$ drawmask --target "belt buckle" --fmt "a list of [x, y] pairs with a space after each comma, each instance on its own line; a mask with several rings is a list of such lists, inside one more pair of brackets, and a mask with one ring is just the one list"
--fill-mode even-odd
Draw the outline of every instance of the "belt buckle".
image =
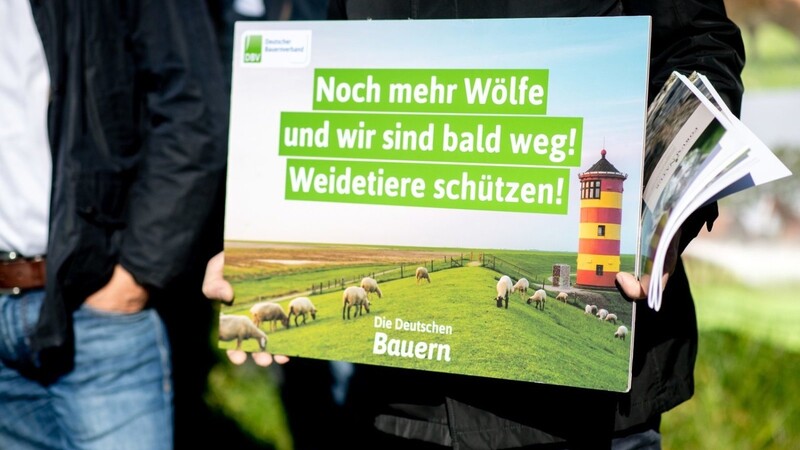
[[9, 252], [5, 251], [0, 251], [0, 263], [7, 263], [12, 262], [18, 260], [26, 260], [31, 262], [35, 262], [40, 261], [44, 259], [44, 255], [37, 255], [29, 257], [26, 257], [16, 252], [12, 251]]
[[0, 251], [0, 263], [14, 261], [14, 260], [22, 258], [22, 256], [17, 253], [12, 251], [10, 252]]
[[0, 263], [10, 263], [19, 260], [27, 261], [32, 262], [36, 262], [40, 261], [44, 259], [44, 255], [35, 255], [30, 257], [26, 257], [16, 252], [12, 251], [8, 252], [4, 251], [0, 251]]

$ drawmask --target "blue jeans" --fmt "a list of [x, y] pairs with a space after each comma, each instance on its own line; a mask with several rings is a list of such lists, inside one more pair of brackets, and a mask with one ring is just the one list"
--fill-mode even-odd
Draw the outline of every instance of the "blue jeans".
[[73, 314], [76, 352], [74, 369], [53, 383], [46, 386], [21, 376], [17, 371], [6, 366], [2, 361], [14, 361], [28, 354], [27, 336], [37, 321], [44, 291], [31, 291], [18, 296], [0, 295], [0, 449], [87, 449], [152, 450], [171, 449], [173, 440], [173, 413], [170, 356], [169, 344], [163, 322], [152, 308], [133, 314], [117, 314], [100, 311], [84, 306]]
[[623, 437], [613, 439], [612, 444], [612, 450], [661, 450], [661, 436], [660, 432], [652, 429], [650, 429]]

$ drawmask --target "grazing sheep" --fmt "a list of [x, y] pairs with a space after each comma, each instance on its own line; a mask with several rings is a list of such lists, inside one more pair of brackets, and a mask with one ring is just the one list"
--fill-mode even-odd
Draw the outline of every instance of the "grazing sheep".
[[617, 319], [618, 319], [616, 314], [610, 313], [608, 314], [607, 314], [604, 320], [607, 321], [612, 322], [612, 323], [616, 324]]
[[512, 292], [513, 284], [509, 276], [503, 274], [498, 281], [496, 287], [497, 292], [497, 296], [495, 299], [497, 308], [501, 308], [503, 305], [503, 301], [505, 301], [505, 308], [508, 309], [508, 303], [509, 293]]
[[600, 320], [604, 320], [609, 313], [606, 309], [601, 309], [597, 312], [597, 316]]
[[523, 297], [527, 294], [528, 286], [529, 288], [529, 283], [527, 279], [525, 278], [520, 278], [514, 285], [512, 288], [512, 292], [520, 292], [520, 296]]
[[426, 279], [430, 284], [431, 280], [429, 274], [426, 268], [424, 267], [418, 267], [415, 274], [416, 280], [416, 282], [418, 285], [421, 279]]
[[382, 293], [378, 285], [376, 280], [370, 277], [366, 277], [361, 280], [360, 287], [364, 289], [368, 294], [375, 292], [378, 296], [378, 298], [382, 298]]
[[272, 302], [261, 302], [253, 305], [249, 310], [251, 320], [258, 328], [262, 322], [269, 322], [271, 332], [275, 331], [277, 327], [277, 322], [280, 321], [284, 327], [289, 328], [289, 321], [288, 317], [279, 304]]
[[556, 296], [556, 300], [558, 301], [562, 301], [566, 304], [568, 301], [568, 294], [565, 292], [561, 292]]
[[585, 307], [585, 314], [596, 314], [598, 309], [596, 305], [591, 305], [587, 304]]
[[628, 333], [628, 330], [626, 326], [622, 325], [618, 327], [618, 328], [614, 335], [615, 338], [618, 338], [624, 341]]
[[547, 297], [546, 291], [543, 289], [539, 289], [527, 300], [527, 304], [535, 303], [534, 308], [544, 310], [545, 304]]
[[288, 313], [288, 317], [287, 322], [294, 314], [295, 318], [294, 322], [296, 326], [300, 326], [297, 322], [300, 315], [304, 318], [302, 324], [306, 323], [307, 314], [310, 314], [315, 321], [317, 311], [312, 302], [306, 297], [298, 297], [289, 302]]
[[241, 315], [229, 315], [221, 314], [219, 318], [219, 340], [224, 341], [229, 341], [236, 340], [236, 350], [240, 350], [242, 341], [246, 339], [257, 339], [259, 347], [262, 352], [266, 350], [268, 336], [252, 322], [248, 317]]
[[346, 318], [350, 320], [350, 310], [352, 307], [356, 307], [356, 311], [353, 315], [353, 319], [361, 314], [362, 305], [368, 314], [370, 303], [367, 296], [367, 293], [362, 287], [352, 286], [345, 289], [343, 296], [343, 303], [342, 318], [345, 319], [345, 310], [346, 312]]

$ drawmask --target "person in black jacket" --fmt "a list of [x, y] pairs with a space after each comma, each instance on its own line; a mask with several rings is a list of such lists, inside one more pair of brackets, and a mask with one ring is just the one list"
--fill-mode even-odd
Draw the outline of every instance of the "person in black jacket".
[[[284, 397], [296, 400], [287, 405], [288, 423], [298, 439], [296, 448], [320, 448], [336, 443], [368, 448], [590, 448], [660, 448], [660, 415], [690, 398], [694, 389], [693, 373], [697, 347], [697, 327], [693, 300], [679, 254], [704, 226], [710, 228], [717, 215], [716, 203], [698, 210], [684, 224], [674, 243], [662, 308], [658, 313], [644, 306], [636, 308], [636, 342], [634, 346], [632, 390], [624, 394], [573, 388], [356, 364], [344, 406], [333, 406], [330, 390], [331, 376], [328, 361], [295, 360], [285, 365]], [[651, 59], [649, 92], [651, 101], [673, 71], [704, 73], [713, 83], [733, 112], [739, 114], [743, 89], [740, 76], [744, 63], [744, 48], [738, 27], [728, 19], [722, 0], [634, 1], [630, 0], [534, 1], [511, 0], [492, 2], [465, 0], [407, 1], [330, 0], [329, 19], [357, 19], [361, 20], [592, 16], [611, 15], [649, 15], [652, 19]], [[642, 300], [644, 290], [630, 274], [619, 274], [620, 290], [632, 300]], [[306, 392], [315, 380], [323, 395], [305, 397], [301, 403], [294, 394]], [[316, 433], [308, 433], [304, 426], [314, 422]], [[223, 281], [219, 273], [214, 280]]]
[[189, 409], [201, 404], [205, 377], [215, 358], [208, 339], [216, 315], [200, 288], [206, 260], [221, 249], [228, 101], [214, 35], [204, 3], [183, 0], [156, 2], [9, 0], [0, 12], [3, 33], [16, 38], [0, 40], [0, 102], [11, 118], [22, 117], [30, 120], [2, 120], [0, 146], [0, 310], [0, 449], [41, 448], [167, 449], [173, 447], [173, 398], [178, 405], [177, 420], [189, 427]]
[[[351, 381], [347, 407], [352, 430], [362, 430], [363, 443], [378, 448], [437, 447], [470, 448], [518, 448], [541, 445], [554, 448], [660, 448], [660, 415], [690, 398], [694, 390], [693, 373], [697, 347], [697, 328], [693, 300], [681, 260], [677, 256], [671, 265], [662, 308], [658, 313], [644, 306], [636, 308], [636, 342], [634, 346], [632, 390], [626, 395], [570, 388], [358, 365]], [[649, 15], [652, 19], [651, 59], [649, 92], [651, 101], [673, 71], [705, 73], [722, 95], [733, 112], [739, 113], [743, 88], [740, 75], [744, 64], [744, 48], [738, 27], [728, 19], [722, 0], [633, 1], [629, 0], [579, 1], [407, 1], [331, 0], [328, 19], [417, 19], [597, 16], [606, 15]], [[697, 211], [683, 226], [673, 245], [678, 255], [705, 225], [710, 228], [717, 215], [716, 203]], [[634, 300], [645, 297], [637, 281], [628, 273], [617, 278], [624, 293]]]

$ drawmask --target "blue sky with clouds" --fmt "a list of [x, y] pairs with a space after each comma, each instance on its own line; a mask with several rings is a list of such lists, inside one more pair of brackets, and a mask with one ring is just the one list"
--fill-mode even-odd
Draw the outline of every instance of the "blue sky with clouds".
[[[634, 224], [638, 214], [641, 158], [646, 101], [647, 55], [649, 43], [649, 18], [640, 17], [568, 19], [514, 19], [426, 21], [279, 22], [239, 22], [237, 29], [233, 79], [229, 177], [226, 226], [226, 238], [240, 240], [276, 240], [320, 242], [576, 251], [579, 205], [577, 174], [598, 161], [601, 149], [606, 148], [609, 161], [630, 177], [625, 184], [623, 224]], [[283, 201], [285, 159], [277, 155], [279, 113], [283, 111], [310, 111], [314, 68], [529, 68], [550, 70], [547, 116], [584, 117], [582, 167], [571, 172], [569, 213], [564, 216], [319, 203]], [[241, 39], [245, 31], [264, 30], [311, 30], [310, 58], [308, 66], [287, 68], [250, 68], [240, 63], [242, 56]], [[623, 253], [634, 253], [636, 243], [635, 228], [623, 226]], [[419, 233], [408, 225], [425, 223], [426, 233]]]

